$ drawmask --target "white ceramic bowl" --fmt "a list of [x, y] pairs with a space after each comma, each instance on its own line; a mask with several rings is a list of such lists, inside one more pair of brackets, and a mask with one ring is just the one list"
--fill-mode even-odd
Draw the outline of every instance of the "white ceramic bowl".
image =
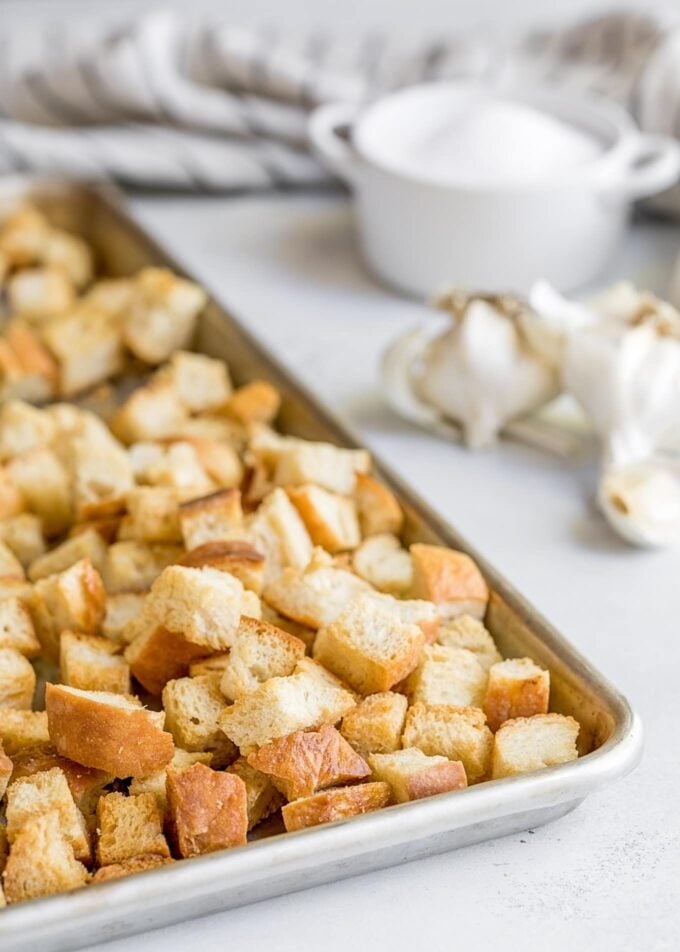
[[421, 297], [453, 284], [486, 291], [526, 293], [535, 280], [542, 277], [564, 292], [588, 282], [608, 263], [624, 233], [633, 201], [656, 193], [677, 182], [680, 171], [680, 146], [671, 138], [640, 133], [625, 112], [616, 105], [593, 98], [570, 99], [556, 94], [503, 93], [503, 98], [531, 105], [593, 135], [602, 147], [597, 157], [579, 167], [527, 181], [483, 184], [455, 180], [440, 173], [427, 175], [403, 159], [414, 139], [474, 98], [497, 97], [500, 93], [461, 83], [445, 82], [412, 87], [388, 96], [367, 108], [338, 103], [319, 107], [309, 119], [310, 142], [323, 164], [348, 183], [354, 193], [360, 241], [367, 264], [384, 281], [401, 290]]

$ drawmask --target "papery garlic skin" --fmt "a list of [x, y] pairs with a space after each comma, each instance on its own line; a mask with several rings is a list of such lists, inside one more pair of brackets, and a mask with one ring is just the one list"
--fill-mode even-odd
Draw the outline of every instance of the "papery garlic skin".
[[531, 308], [526, 310], [519, 318], [522, 327], [532, 347], [552, 366], [557, 369], [560, 367], [566, 345], [572, 333], [584, 327], [590, 326], [598, 322], [597, 314], [585, 305], [568, 300], [558, 292], [546, 281], [537, 281], [530, 290], [529, 301]]
[[680, 544], [680, 480], [665, 469], [651, 464], [637, 464], [628, 467], [606, 471], [601, 479], [598, 496], [599, 507], [614, 530], [629, 543], [640, 547], [655, 548]]
[[550, 400], [558, 392], [557, 371], [538, 355], [530, 345], [516, 319], [505, 314], [489, 300], [471, 298], [461, 313], [454, 315], [452, 326], [429, 344], [422, 357], [420, 371], [415, 383], [419, 396], [462, 427], [465, 441], [472, 449], [492, 445], [507, 422], [530, 413]]

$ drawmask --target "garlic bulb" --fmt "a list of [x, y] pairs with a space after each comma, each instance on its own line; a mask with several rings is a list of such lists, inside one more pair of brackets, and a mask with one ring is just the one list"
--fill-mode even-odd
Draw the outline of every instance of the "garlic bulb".
[[606, 471], [601, 480], [598, 496], [599, 507], [611, 525], [619, 535], [632, 544], [645, 547], [658, 547], [677, 544], [680, 540], [680, 481], [666, 469], [654, 464], [636, 464], [625, 468]]

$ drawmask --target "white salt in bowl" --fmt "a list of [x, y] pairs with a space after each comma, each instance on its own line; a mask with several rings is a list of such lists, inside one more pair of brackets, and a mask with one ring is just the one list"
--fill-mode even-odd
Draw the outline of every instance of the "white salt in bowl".
[[520, 91], [500, 92], [463, 83], [445, 82], [412, 87], [388, 96], [365, 109], [349, 104], [330, 104], [316, 109], [309, 121], [309, 139], [321, 161], [349, 185], [354, 194], [360, 244], [370, 269], [390, 286], [420, 297], [450, 284], [492, 292], [526, 293], [536, 279], [542, 277], [564, 292], [593, 279], [611, 259], [625, 232], [633, 202], [672, 186], [680, 175], [680, 146], [670, 137], [641, 134], [626, 113], [614, 104], [599, 99]]

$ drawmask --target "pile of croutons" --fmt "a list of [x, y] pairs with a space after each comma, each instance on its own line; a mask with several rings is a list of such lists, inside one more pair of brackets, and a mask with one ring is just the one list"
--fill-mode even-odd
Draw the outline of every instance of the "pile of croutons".
[[[0, 905], [69, 890], [247, 842], [248, 832], [264, 821], [272, 832], [296, 830], [576, 759], [579, 725], [571, 717], [549, 712], [550, 676], [529, 658], [503, 659], [483, 622], [489, 597], [486, 581], [467, 554], [434, 545], [402, 543], [403, 514], [395, 495], [372, 475], [369, 453], [279, 434], [273, 427], [281, 399], [272, 385], [258, 380], [234, 390], [225, 363], [181, 349], [189, 344], [205, 298], [200, 288], [163, 270], [145, 270], [134, 278], [93, 282], [89, 250], [78, 238], [53, 229], [37, 211], [25, 207], [0, 228], [0, 251], [10, 310], [0, 360]], [[144, 362], [148, 377], [121, 402], [32, 404], [79, 394], [122, 373], [131, 361]]]

